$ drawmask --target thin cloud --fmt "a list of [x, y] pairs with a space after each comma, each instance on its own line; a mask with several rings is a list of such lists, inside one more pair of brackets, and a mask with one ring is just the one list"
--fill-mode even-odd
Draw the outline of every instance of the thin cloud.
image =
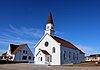
[[58, 36], [64, 36], [65, 34], [66, 33], [59, 31], [57, 31], [54, 33]]
[[[0, 44], [4, 45], [2, 44], [6, 45], [5, 44], [7, 45], [8, 44], [9, 45], [11, 43], [16, 44], [20, 44], [27, 43], [28, 44], [30, 48], [34, 48], [33, 47], [38, 41], [42, 36], [43, 34], [43, 30], [39, 29], [31, 28], [23, 27], [17, 28], [12, 25], [9, 25], [9, 29], [6, 29], [4, 32], [0, 33]], [[7, 47], [8, 46], [6, 46], [6, 47]], [[1, 50], [2, 50], [2, 49], [1, 48]], [[0, 51], [0, 53], [1, 53], [1, 52]]]
[[87, 55], [96, 54], [100, 52], [98, 50], [93, 48], [89, 46], [79, 45], [75, 45], [84, 52], [87, 57]]
[[0, 49], [0, 55], [1, 57], [2, 53], [6, 52], [8, 50]]
[[32, 28], [20, 27], [22, 28], [17, 28], [11, 25], [9, 25], [10, 27], [9, 32], [11, 32], [21, 36], [25, 35], [28, 36], [26, 35], [33, 37], [41, 37], [43, 34], [43, 30], [39, 29]]

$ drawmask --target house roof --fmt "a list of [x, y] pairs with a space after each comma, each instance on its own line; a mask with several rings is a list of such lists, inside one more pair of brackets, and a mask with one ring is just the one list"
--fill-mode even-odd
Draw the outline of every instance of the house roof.
[[55, 36], [52, 36], [54, 40], [55, 39], [59, 44], [60, 42], [62, 46], [63, 44], [66, 48], [67, 47], [81, 51], [79, 52], [83, 54], [85, 53], [83, 52], [71, 43], [63, 39], [59, 38]]
[[17, 49], [19, 45], [11, 44], [10, 45], [11, 54]]
[[18, 45], [10, 44], [11, 52], [11, 54], [15, 54], [22, 48], [28, 45], [26, 44], [22, 44]]
[[100, 54], [93, 54], [88, 57], [100, 57]]
[[45, 50], [40, 50], [46, 55], [51, 55]]
[[47, 24], [53, 24], [52, 16], [51, 11], [48, 18]]
[[5, 52], [1, 55], [6, 55], [8, 53], [6, 52]]

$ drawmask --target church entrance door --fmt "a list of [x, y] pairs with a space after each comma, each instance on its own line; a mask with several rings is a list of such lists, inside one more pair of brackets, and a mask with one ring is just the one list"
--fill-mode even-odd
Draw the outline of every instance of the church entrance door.
[[46, 55], [46, 60], [45, 61], [47, 65], [50, 65], [50, 55], [48, 55], [47, 57]]

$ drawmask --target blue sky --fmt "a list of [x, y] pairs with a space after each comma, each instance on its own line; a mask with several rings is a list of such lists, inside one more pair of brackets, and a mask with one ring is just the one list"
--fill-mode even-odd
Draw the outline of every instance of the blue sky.
[[20, 44], [27, 43], [33, 52], [34, 52], [34, 46], [44, 34], [45, 26], [48, 18], [49, 12], [53, 12], [52, 13], [55, 29], [55, 35], [68, 41], [72, 43], [82, 50], [86, 53], [86, 55], [99, 53], [100, 48], [100, 1], [98, 0], [0, 0], [0, 54], [8, 49], [9, 43]]

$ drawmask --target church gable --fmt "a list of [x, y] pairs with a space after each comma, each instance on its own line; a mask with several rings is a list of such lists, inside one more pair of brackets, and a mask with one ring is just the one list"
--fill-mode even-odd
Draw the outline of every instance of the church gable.
[[[38, 58], [36, 55], [39, 54], [40, 48], [42, 50], [46, 50], [44, 51], [43, 51], [45, 55], [46, 54], [50, 54], [52, 56], [52, 60], [56, 61], [54, 60], [57, 58], [59, 58], [60, 54], [60, 44], [49, 35], [47, 34], [41, 39], [40, 43], [39, 41], [35, 48], [35, 54], [37, 60]], [[58, 62], [58, 61], [57, 60], [57, 62]]]
[[51, 47], [56, 44], [57, 45], [59, 45], [59, 43], [50, 36], [51, 35], [45, 34], [37, 44], [35, 47], [36, 48], [42, 48], [42, 50], [44, 46], [44, 49], [50, 47]]

